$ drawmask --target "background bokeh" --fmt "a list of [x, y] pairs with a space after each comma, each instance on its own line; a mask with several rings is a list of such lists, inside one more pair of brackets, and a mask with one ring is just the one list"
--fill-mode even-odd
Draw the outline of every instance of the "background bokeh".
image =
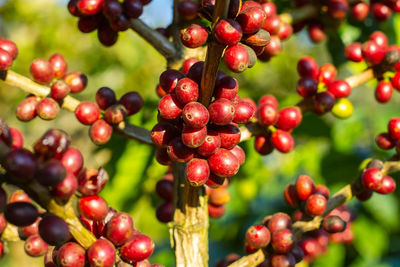
[[[308, 174], [318, 183], [326, 183], [333, 192], [354, 179], [357, 175], [359, 163], [367, 157], [388, 158], [392, 152], [383, 152], [374, 145], [374, 136], [386, 129], [387, 121], [393, 116], [400, 115], [400, 95], [396, 92], [389, 104], [381, 105], [374, 100], [374, 81], [355, 89], [350, 98], [355, 107], [354, 115], [349, 120], [339, 120], [330, 115], [319, 117], [312, 114], [305, 115], [301, 126], [294, 131], [296, 149], [288, 154], [273, 153], [262, 158], [252, 149], [253, 140], [240, 145], [246, 150], [247, 160], [229, 188], [232, 200], [227, 206], [227, 213], [220, 219], [210, 221], [210, 265], [232, 251], [243, 255], [243, 235], [248, 226], [261, 221], [264, 216], [279, 211], [292, 212], [283, 201], [282, 193], [286, 184], [294, 181], [299, 174]], [[68, 61], [70, 70], [81, 70], [89, 76], [88, 88], [76, 97], [82, 100], [94, 100], [95, 91], [102, 86], [110, 86], [120, 97], [124, 92], [134, 90], [140, 92], [145, 100], [145, 108], [129, 120], [150, 130], [156, 119], [156, 107], [158, 99], [154, 91], [160, 73], [164, 70], [166, 62], [157, 52], [132, 31], [120, 34], [119, 41], [111, 48], [102, 47], [96, 37], [96, 33], [83, 34], [78, 31], [76, 18], [70, 16], [66, 7], [66, 1], [46, 0], [0, 0], [0, 36], [9, 38], [18, 44], [20, 53], [12, 69], [17, 72], [28, 76], [30, 62], [37, 57], [47, 58], [55, 52], [62, 53]], [[155, 219], [155, 208], [161, 201], [154, 194], [154, 186], [167, 169], [153, 160], [154, 148], [116, 136], [105, 147], [96, 147], [87, 139], [88, 128], [79, 124], [72, 113], [62, 110], [58, 119], [50, 122], [38, 119], [26, 124], [18, 121], [15, 116], [16, 106], [26, 95], [18, 89], [9, 87], [0, 81], [0, 116], [12, 126], [22, 129], [27, 148], [50, 127], [62, 129], [72, 136], [72, 145], [80, 148], [83, 152], [87, 168], [105, 166], [112, 178], [102, 193], [109, 204], [119, 210], [128, 212], [133, 216], [136, 228], [155, 239], [156, 248], [150, 262], [174, 266], [173, 255], [169, 245], [168, 227]], [[294, 93], [297, 77], [296, 62], [303, 55], [313, 55], [319, 64], [334, 62], [339, 70], [339, 77], [345, 77], [366, 68], [362, 63], [344, 63], [343, 46], [355, 40], [365, 41], [369, 33], [379, 28], [388, 33], [390, 42], [400, 44], [400, 17], [396, 16], [387, 22], [377, 25], [369, 19], [364, 23], [345, 22], [337, 32], [330, 32], [330, 39], [317, 45], [311, 43], [304, 31], [284, 43], [283, 52], [268, 63], [257, 63], [255, 67], [238, 76], [241, 96], [249, 96], [256, 100], [262, 95], [268, 93], [276, 95], [282, 107], [296, 103], [300, 98]], [[352, 245], [331, 245], [327, 254], [318, 259], [312, 266], [336, 267], [341, 266], [400, 266], [400, 219], [399, 204], [400, 194], [398, 189], [394, 194], [387, 196], [375, 194], [371, 200], [362, 204], [353, 200], [349, 205], [358, 217], [354, 225], [355, 239]], [[170, 0], [154, 0], [146, 8], [142, 18], [152, 27], [166, 26], [171, 21]], [[10, 252], [0, 262], [1, 267], [42, 266], [42, 259], [31, 259], [24, 255], [21, 243], [9, 243]], [[275, 1], [282, 11], [289, 6], [289, 1]]]

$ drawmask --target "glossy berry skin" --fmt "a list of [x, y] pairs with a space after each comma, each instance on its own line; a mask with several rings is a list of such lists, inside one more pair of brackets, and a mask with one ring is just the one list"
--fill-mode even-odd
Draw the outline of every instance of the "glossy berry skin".
[[51, 158], [60, 159], [62, 154], [68, 149], [70, 142], [68, 135], [64, 131], [55, 129], [50, 129], [38, 140], [34, 143], [34, 150], [36, 155], [46, 160]]
[[14, 180], [15, 179], [18, 181], [24, 181], [26, 182], [32, 180], [36, 171], [38, 168], [38, 164], [33, 153], [26, 149], [22, 148], [18, 148], [9, 152], [6, 157], [4, 163], [4, 167]]
[[156, 185], [156, 191], [157, 195], [167, 201], [172, 201], [173, 193], [173, 182], [169, 180], [163, 179], [161, 180], [159, 180]]
[[231, 149], [230, 150], [231, 153], [235, 155], [234, 156], [238, 159], [240, 165], [244, 164], [246, 156], [244, 150], [238, 145], [237, 145]]
[[291, 151], [294, 147], [294, 142], [293, 138], [290, 133], [282, 130], [277, 130], [271, 134], [271, 142], [274, 147], [278, 150], [283, 153], [287, 153]]
[[156, 208], [156, 217], [160, 222], [165, 223], [172, 221], [173, 211], [173, 206], [172, 202], [165, 202], [161, 204]]
[[298, 80], [296, 88], [297, 93], [301, 96], [305, 98], [311, 97], [317, 93], [318, 87], [318, 83], [316, 79], [306, 76], [307, 77], [302, 77], [302, 78]]
[[213, 155], [208, 158], [208, 162], [210, 167], [210, 170], [215, 174], [221, 177], [231, 177], [235, 175], [238, 171], [240, 166], [238, 159], [228, 150], [223, 148], [219, 148]]
[[77, 7], [82, 14], [91, 16], [96, 14], [100, 12], [101, 11], [104, 0], [79, 0], [77, 3]]
[[190, 0], [186, 0], [181, 2], [178, 4], [178, 13], [181, 19], [188, 21], [196, 18], [197, 16], [198, 5], [194, 2]]
[[337, 75], [337, 71], [335, 66], [333, 64], [327, 63], [325, 64], [323, 64], [320, 68], [318, 76], [318, 81], [323, 83], [327, 86], [330, 82], [334, 81]]
[[294, 240], [295, 238], [292, 232], [288, 229], [282, 229], [276, 231], [272, 234], [271, 243], [274, 250], [278, 253], [288, 253], [294, 246]]
[[379, 46], [383, 48], [387, 48], [389, 43], [388, 39], [386, 35], [386, 34], [381, 31], [375, 31], [370, 35], [369, 40], [373, 41]]
[[391, 99], [393, 91], [393, 87], [391, 82], [385, 81], [380, 81], [377, 86], [375, 90], [375, 97], [377, 101], [381, 103], [385, 103], [389, 101]]
[[339, 118], [344, 119], [348, 118], [349, 117], [353, 114], [354, 108], [351, 102], [346, 98], [340, 98], [342, 99], [338, 99], [332, 109], [332, 114]]
[[398, 91], [400, 90], [400, 72], [396, 72], [394, 76], [392, 78], [391, 82], [394, 88]]
[[56, 266], [65, 267], [84, 267], [85, 265], [85, 249], [77, 243], [75, 242], [69, 242], [60, 247], [60, 248], [57, 253], [56, 259], [58, 265]]
[[216, 83], [214, 91], [214, 95], [216, 99], [223, 98], [225, 98], [233, 101], [237, 95], [239, 87], [238, 83], [236, 79], [230, 76], [226, 76], [222, 78], [217, 80]]
[[313, 22], [309, 24], [308, 31], [309, 36], [312, 42], [318, 43], [322, 41], [326, 38], [326, 34], [325, 29], [323, 24], [318, 21], [313, 21]]
[[186, 178], [192, 186], [200, 186], [206, 183], [207, 179], [208, 179], [210, 174], [210, 169], [207, 160], [196, 158], [192, 158], [194, 159], [190, 160], [186, 167]]
[[396, 188], [396, 183], [394, 179], [392, 177], [388, 176], [384, 176], [382, 180], [382, 182], [381, 186], [376, 192], [380, 194], [389, 194], [393, 192]]
[[40, 100], [36, 108], [37, 115], [44, 120], [50, 120], [55, 119], [58, 114], [60, 109], [59, 105], [54, 99], [50, 98], [42, 98], [44, 99]]
[[165, 92], [173, 92], [177, 85], [180, 80], [184, 78], [184, 76], [180, 71], [172, 69], [168, 69], [161, 74], [159, 78], [159, 82], [160, 86], [164, 89]]
[[187, 28], [182, 30], [180, 35], [182, 44], [187, 47], [192, 48], [196, 48], [201, 46], [206, 42], [208, 37], [208, 33], [205, 27], [195, 24], [193, 24], [188, 27]]
[[362, 47], [362, 53], [364, 60], [368, 63], [372, 65], [376, 65], [382, 61], [385, 55], [385, 49], [376, 44], [374, 41], [369, 40], [364, 43]]
[[258, 6], [251, 6], [241, 10], [241, 11], [236, 19], [236, 21], [240, 24], [243, 31], [243, 33], [248, 34], [254, 33], [256, 32], [263, 26], [266, 19], [266, 15], [264, 11]]
[[39, 59], [35, 59], [32, 63], [30, 67], [30, 72], [32, 76], [35, 81], [41, 84], [48, 84], [53, 79], [54, 75], [53, 69], [51, 65], [47, 60], [40, 58]]
[[263, 29], [270, 33], [272, 35], [278, 35], [278, 33], [282, 25], [282, 23], [280, 18], [278, 15], [274, 14], [273, 16], [267, 17], [263, 26]]
[[291, 219], [287, 214], [280, 212], [279, 213], [275, 213], [269, 220], [267, 224], [267, 226], [271, 233], [273, 233], [279, 230], [286, 229], [290, 229], [292, 224]]
[[62, 80], [58, 80], [51, 84], [51, 90], [50, 94], [51, 98], [52, 98], [57, 101], [61, 101], [63, 99], [69, 94], [70, 90], [69, 86]]
[[375, 140], [377, 145], [382, 149], [383, 149], [387, 150], [395, 147], [396, 145], [395, 141], [392, 140], [388, 133], [382, 133], [378, 135]]
[[342, 232], [344, 231], [346, 227], [346, 223], [341, 217], [337, 216], [328, 216], [326, 217], [325, 217], [322, 223], [322, 225], [323, 229], [329, 233], [335, 233]]
[[115, 246], [119, 246], [127, 242], [133, 233], [134, 227], [132, 219], [129, 214], [122, 212], [120, 212], [113, 216], [106, 226], [106, 233], [107, 239], [111, 241]]
[[326, 198], [322, 195], [318, 194], [314, 194], [307, 198], [307, 200], [305, 206], [305, 212], [310, 216], [317, 216], [323, 214], [326, 208]]
[[[112, 20], [118, 19], [121, 15], [123, 11], [123, 9], [121, 3], [118, 2], [120, 1], [113, 0], [109, 0], [104, 3], [102, 13], [103, 11], [104, 16], [109, 19]], [[125, 2], [127, 2], [126, 0]]]
[[53, 196], [57, 197], [57, 198], [65, 200], [70, 198], [75, 192], [78, 186], [78, 182], [77, 179], [74, 174], [70, 173], [67, 173], [66, 177], [57, 185], [53, 188], [51, 192]]
[[180, 137], [179, 137], [172, 139], [169, 143], [167, 147], [167, 152], [171, 160], [179, 162], [187, 162], [193, 158], [194, 156], [194, 150], [184, 145]]
[[53, 159], [48, 161], [43, 165], [38, 170], [35, 175], [35, 179], [41, 184], [45, 186], [55, 186], [62, 182], [66, 175], [66, 170], [62, 163], [57, 160]]
[[226, 49], [224, 55], [224, 60], [225, 64], [228, 68], [230, 70], [233, 72], [238, 73], [242, 72], [248, 68], [249, 64], [249, 55], [246, 49], [243, 45], [239, 44], [238, 44], [231, 46]]
[[102, 145], [106, 143], [110, 140], [112, 133], [112, 128], [108, 123], [101, 119], [96, 121], [96, 122], [92, 124], [89, 130], [89, 135], [93, 143], [97, 145]]
[[120, 104], [116, 104], [107, 108], [104, 113], [104, 117], [105, 121], [112, 125], [114, 125], [118, 124], [124, 120], [126, 116], [126, 110], [124, 106]]
[[182, 132], [181, 136], [183, 144], [184, 144], [188, 147], [192, 148], [196, 148], [200, 146], [204, 141], [207, 135], [207, 127], [198, 128], [194, 128], [188, 125], [185, 125], [182, 130]]
[[101, 22], [103, 18], [103, 16], [98, 14], [98, 15], [93, 16], [89, 16], [81, 17], [78, 19], [78, 23], [77, 25], [79, 30], [84, 33], [89, 33], [94, 31], [99, 27]]
[[158, 112], [159, 110], [161, 116], [166, 119], [175, 119], [179, 117], [181, 115], [182, 111], [182, 107], [175, 94], [166, 94], [160, 101], [158, 105]]
[[0, 48], [0, 71], [5, 71], [9, 69], [12, 65], [13, 61], [12, 56], [6, 51]]
[[96, 93], [96, 101], [101, 110], [105, 110], [110, 106], [116, 103], [117, 102], [116, 97], [116, 96], [113, 90], [107, 87], [101, 87]]
[[30, 225], [36, 221], [39, 215], [37, 208], [32, 204], [27, 202], [12, 202], [14, 203], [9, 203], [5, 208], [4, 212], [4, 216], [5, 218], [8, 222], [17, 226], [26, 226]]
[[126, 110], [126, 115], [129, 116], [135, 114], [140, 111], [140, 110], [143, 106], [143, 100], [139, 93], [135, 92], [128, 92], [122, 96], [118, 102], [120, 104], [124, 106]]
[[201, 155], [201, 156], [208, 157], [214, 154], [221, 146], [221, 141], [220, 137], [217, 132], [212, 130], [208, 130], [207, 135], [204, 141], [197, 149], [197, 153]]
[[277, 128], [287, 131], [297, 127], [298, 126], [299, 126], [302, 120], [302, 115], [301, 110], [297, 107], [288, 107], [281, 110], [280, 111], [278, 120], [276, 124]]
[[372, 168], [365, 170], [364, 173], [363, 172], [361, 179], [364, 186], [366, 188], [374, 191], [379, 189], [381, 187], [383, 178], [383, 174], [382, 173], [379, 169], [375, 168]]
[[303, 77], [310, 77], [315, 79], [318, 77], [319, 69], [317, 62], [311, 57], [307, 56], [303, 56], [298, 62], [297, 66], [297, 70], [300, 76]]
[[[140, 2], [142, 1], [136, 0], [127, 0], [123, 2], [123, 10], [125, 14], [128, 18], [136, 19], [136, 18], [140, 17], [143, 11], [143, 3]], [[119, 17], [121, 17], [120, 15]]]
[[297, 196], [296, 187], [293, 185], [287, 185], [284, 190], [284, 199], [286, 203], [292, 207], [296, 207], [298, 204], [299, 200]]
[[83, 166], [83, 157], [80, 151], [76, 148], [70, 147], [62, 156], [60, 160], [60, 161], [68, 172], [70, 172], [75, 175], [77, 175], [82, 168]]
[[327, 186], [323, 185], [318, 185], [315, 187], [314, 194], [319, 194], [323, 195], [326, 199], [329, 199], [330, 193], [330, 192]]
[[279, 105], [277, 99], [272, 95], [265, 95], [261, 97], [257, 104], [259, 106], [263, 106], [261, 105], [267, 104], [272, 106], [277, 109]]
[[206, 126], [209, 121], [210, 117], [210, 113], [209, 112], [205, 106], [198, 102], [191, 102], [187, 104], [183, 107], [182, 113], [182, 117], [186, 124], [194, 128], [202, 128]]
[[24, 248], [25, 253], [32, 257], [37, 257], [42, 256], [47, 252], [48, 248], [48, 244], [47, 244], [41, 239], [39, 235], [35, 235], [31, 236], [25, 241]]
[[87, 125], [91, 125], [97, 121], [99, 119], [100, 115], [100, 110], [96, 103], [95, 103], [88, 101], [81, 101], [75, 110], [75, 115], [78, 120], [83, 124]]
[[222, 98], [217, 100], [216, 100], [210, 104], [208, 108], [210, 115], [210, 121], [215, 124], [218, 125], [225, 125], [230, 123], [233, 119], [235, 114], [235, 110], [234, 106], [231, 101], [230, 101], [226, 99]]
[[335, 104], [335, 101], [336, 99], [334, 95], [328, 91], [324, 91], [324, 92], [317, 93], [314, 99], [314, 112], [317, 114], [324, 114], [332, 109]]
[[400, 119], [399, 117], [395, 117], [391, 119], [388, 124], [388, 132], [390, 136], [393, 140], [399, 140], [400, 138]]
[[380, 21], [384, 21], [390, 18], [392, 13], [390, 8], [386, 5], [381, 3], [374, 3], [373, 5], [372, 3], [371, 11], [374, 18], [376, 20], [380, 22]]
[[235, 45], [239, 42], [243, 35], [243, 33], [241, 27], [239, 23], [233, 20], [228, 19], [228, 20], [223, 19], [219, 21], [217, 25], [215, 26], [214, 33], [217, 40], [222, 44], [230, 46]]
[[266, 104], [259, 107], [257, 113], [258, 120], [261, 125], [267, 127], [271, 125], [273, 125], [278, 122], [279, 115], [279, 111], [274, 107], [270, 105]]
[[351, 14], [353, 18], [359, 21], [363, 21], [368, 15], [369, 11], [369, 6], [367, 3], [363, 2], [359, 2], [354, 5], [353, 5], [351, 10]]
[[70, 88], [72, 93], [76, 93], [80, 92], [85, 89], [85, 88], [87, 84], [87, 76], [80, 72], [72, 72], [66, 74], [63, 79], [68, 84]]
[[111, 27], [108, 23], [103, 21], [98, 27], [97, 36], [101, 44], [107, 47], [114, 45], [118, 39], [118, 32], [111, 28]]
[[152, 253], [154, 249], [154, 244], [152, 240], [147, 236], [142, 234], [136, 234], [138, 235], [134, 235], [132, 239], [123, 245], [120, 249], [121, 256], [123, 260], [130, 261], [141, 261], [148, 258]]
[[224, 148], [229, 150], [236, 146], [240, 141], [241, 134], [239, 128], [233, 124], [229, 124], [229, 125], [220, 126], [215, 128], [218, 133], [219, 136], [221, 141], [221, 148]]
[[256, 107], [245, 101], [241, 100], [240, 100], [236, 103], [234, 103], [235, 113], [235, 115], [233, 121], [234, 123], [241, 124], [250, 122], [251, 120], [254, 116], [256, 112]]
[[341, 98], [346, 97], [350, 95], [352, 90], [349, 84], [344, 80], [335, 80], [328, 85], [328, 91], [333, 94], [335, 98]]
[[164, 147], [167, 146], [170, 141], [178, 135], [178, 131], [177, 130], [174, 126], [169, 123], [163, 122], [162, 122], [155, 125], [152, 130], [150, 136], [153, 142], [156, 146]]
[[61, 78], [66, 74], [67, 68], [67, 63], [65, 59], [61, 54], [57, 53], [51, 56], [48, 61], [52, 67], [54, 75], [54, 78], [60, 79]]
[[313, 194], [315, 189], [315, 185], [313, 181], [310, 176], [304, 175], [302, 175], [298, 177], [296, 181], [296, 190], [298, 199], [302, 201], [306, 201], [311, 194]]
[[186, 75], [191, 67], [196, 63], [200, 61], [199, 59], [195, 58], [189, 58], [185, 60], [182, 65], [182, 70], [183, 74], [185, 74]]
[[19, 103], [16, 112], [17, 118], [21, 121], [29, 121], [35, 118], [37, 114], [36, 109], [37, 109], [37, 105], [39, 102], [40, 98], [39, 98], [35, 96], [29, 96]]
[[14, 59], [17, 57], [18, 53], [18, 49], [15, 43], [9, 40], [2, 38], [0, 38], [0, 49], [4, 50], [4, 51], [8, 52], [9, 55]]
[[112, 243], [105, 239], [98, 239], [97, 241], [92, 244], [89, 248], [87, 252], [88, 261], [90, 265], [96, 267], [100, 266], [105, 267], [113, 267], [116, 259], [116, 254], [114, 245]]
[[269, 244], [271, 237], [270, 231], [263, 225], [252, 225], [246, 232], [246, 242], [251, 246], [257, 249], [265, 247]]
[[176, 85], [175, 92], [178, 99], [180, 103], [185, 104], [189, 103], [190, 102], [197, 101], [199, 94], [199, 88], [196, 82], [188, 78], [181, 78]]
[[86, 196], [82, 197], [79, 201], [78, 208], [81, 215], [88, 219], [96, 221], [100, 221], [102, 220], [107, 216], [108, 212], [108, 207], [107, 203], [102, 197], [95, 195], [93, 196]]

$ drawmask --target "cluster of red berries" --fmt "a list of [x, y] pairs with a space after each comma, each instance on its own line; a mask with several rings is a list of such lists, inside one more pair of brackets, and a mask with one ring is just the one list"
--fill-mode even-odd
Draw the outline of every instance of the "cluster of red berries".
[[393, 11], [397, 13], [400, 12], [400, 1], [396, 0], [374, 0], [369, 4], [364, 1], [354, 1], [351, 6], [351, 14], [353, 18], [359, 21], [362, 21], [366, 19], [369, 13], [371, 13], [374, 19], [379, 22], [387, 20], [391, 17]]
[[318, 64], [312, 57], [304, 56], [298, 61], [297, 70], [300, 77], [297, 83], [296, 88], [298, 94], [305, 99], [312, 99], [312, 109], [315, 114], [321, 115], [331, 111], [336, 116], [340, 118], [346, 118], [352, 115], [353, 111], [353, 107], [351, 103], [347, 98], [351, 93], [352, 89], [348, 83], [344, 80], [336, 79], [337, 71], [333, 65], [328, 63], [323, 65], [319, 68]]
[[70, 0], [68, 4], [68, 11], [74, 16], [79, 17], [78, 24], [79, 30], [84, 33], [89, 33], [97, 29], [97, 35], [100, 42], [105, 46], [111, 46], [116, 43], [118, 36], [118, 32], [128, 30], [131, 26], [130, 20], [138, 18], [143, 13], [143, 6], [151, 2], [151, 0], [125, 0], [121, 4], [119, 0]]
[[[59, 130], [48, 130], [34, 145], [34, 153], [22, 147], [21, 134], [13, 134], [5, 123], [1, 121], [0, 140], [10, 148], [2, 163], [6, 171], [6, 178], [17, 183], [29, 182], [33, 180], [45, 187], [58, 203], [63, 204], [78, 191], [81, 196], [78, 203], [78, 209], [83, 225], [91, 231], [98, 239], [87, 251], [77, 243], [73, 241], [67, 223], [61, 218], [38, 209], [24, 191], [18, 190], [13, 193], [7, 203], [6, 192], [0, 186], [0, 212], [4, 212], [4, 215], [0, 215], [0, 233], [5, 229], [7, 222], [19, 227], [21, 238], [25, 240], [25, 250], [27, 254], [34, 257], [46, 255], [45, 264], [53, 262], [57, 266], [63, 266], [67, 263], [84, 267], [86, 261], [91, 266], [114, 266], [117, 248], [122, 259], [129, 263], [150, 265], [146, 259], [153, 253], [154, 244], [151, 239], [134, 228], [132, 218], [127, 214], [122, 212], [118, 213], [108, 205], [106, 201], [98, 195], [108, 180], [108, 173], [103, 169], [96, 170], [83, 168], [83, 158], [78, 149], [69, 146], [70, 141], [67, 135]], [[49, 246], [55, 246], [54, 250], [49, 250]]]
[[[126, 93], [118, 100], [116, 98], [115, 92], [111, 89], [107, 87], [101, 87], [96, 94], [96, 103], [89, 101], [83, 101], [76, 107], [75, 112], [76, 117], [83, 125], [90, 125], [89, 131], [89, 135], [93, 143], [97, 145], [102, 145], [108, 142], [112, 135], [113, 130], [112, 126], [124, 121], [126, 117], [136, 114], [143, 106], [143, 100], [139, 93], [133, 91]], [[104, 110], [103, 114], [101, 114], [101, 110]]]
[[254, 107], [245, 100], [240, 98], [237, 94], [238, 90], [238, 82], [232, 77], [219, 71], [214, 91], [214, 99], [208, 108], [197, 101], [199, 96], [199, 86], [204, 65], [204, 62], [197, 62], [190, 67], [185, 76], [182, 72], [175, 70], [167, 70], [160, 75], [159, 90], [166, 93], [161, 99], [158, 105], [158, 122], [151, 131], [151, 139], [157, 147], [156, 157], [159, 163], [166, 165], [176, 162], [187, 162], [186, 177], [193, 186], [200, 186], [206, 183], [210, 176], [216, 175], [222, 178], [231, 177], [238, 172], [240, 165], [244, 163], [245, 157], [244, 151], [238, 145], [241, 134], [237, 124], [249, 122], [255, 113]]
[[256, 151], [262, 155], [270, 154], [275, 148], [282, 153], [289, 153], [294, 147], [294, 141], [290, 131], [299, 126], [302, 120], [302, 111], [297, 107], [288, 107], [278, 110], [278, 100], [272, 95], [264, 95], [258, 102], [257, 118], [260, 125], [267, 128], [267, 133], [256, 136], [254, 146]]
[[18, 53], [18, 49], [15, 43], [9, 40], [2, 38], [0, 38], [0, 71], [6, 71], [12, 66], [13, 60], [17, 57]]
[[383, 133], [380, 133], [376, 138], [376, 143], [381, 149], [388, 150], [393, 148], [396, 147], [397, 152], [400, 153], [400, 119], [399, 117], [394, 117], [389, 121], [388, 126], [388, 131]]

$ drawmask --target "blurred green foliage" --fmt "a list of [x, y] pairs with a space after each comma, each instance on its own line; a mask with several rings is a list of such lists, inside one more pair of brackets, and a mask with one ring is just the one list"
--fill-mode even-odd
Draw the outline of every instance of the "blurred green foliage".
[[[391, 153], [379, 150], [374, 143], [375, 135], [385, 130], [387, 122], [391, 117], [399, 114], [400, 97], [396, 92], [389, 104], [381, 105], [374, 100], [375, 81], [355, 89], [350, 98], [355, 107], [354, 115], [349, 120], [339, 120], [330, 115], [319, 117], [312, 114], [305, 115], [301, 126], [294, 131], [296, 149], [288, 154], [274, 153], [265, 157], [259, 156], [253, 149], [253, 140], [242, 144], [247, 156], [246, 162], [230, 186], [231, 201], [227, 206], [227, 214], [218, 220], [211, 219], [210, 234], [210, 263], [232, 252], [243, 254], [243, 236], [248, 226], [261, 221], [264, 216], [279, 211], [292, 212], [282, 200], [282, 193], [286, 184], [294, 181], [299, 174], [309, 174], [318, 183], [326, 183], [333, 192], [357, 177], [358, 167], [362, 160], [369, 157], [388, 158]], [[65, 1], [27, 0], [0, 1], [0, 34], [16, 42], [21, 52], [12, 69], [22, 74], [29, 75], [29, 64], [35, 58], [42, 57], [47, 58], [55, 52], [60, 52], [67, 58], [70, 70], [81, 70], [89, 76], [89, 88], [76, 97], [80, 99], [94, 100], [94, 93], [100, 86], [110, 86], [120, 97], [125, 91], [134, 90], [140, 92], [147, 103], [142, 111], [130, 119], [132, 123], [151, 129], [156, 120], [157, 97], [154, 90], [166, 61], [152, 48], [133, 32], [122, 33], [116, 45], [111, 48], [105, 48], [100, 45], [94, 33], [84, 35], [77, 30], [76, 19], [68, 14]], [[49, 127], [58, 127], [68, 132], [73, 137], [72, 145], [77, 146], [83, 150], [87, 167], [97, 167], [104, 165], [112, 177], [102, 194], [113, 207], [132, 214], [137, 228], [152, 237], [156, 243], [156, 250], [150, 261], [173, 267], [173, 255], [169, 245], [168, 227], [155, 219], [155, 208], [161, 201], [154, 194], [154, 186], [167, 169], [154, 161], [154, 150], [145, 145], [115, 135], [107, 146], [97, 148], [89, 142], [86, 133], [87, 127], [78, 124], [71, 113], [63, 111], [57, 120], [48, 123], [39, 119], [26, 124], [17, 121], [14, 114], [17, 103], [24, 98], [25, 94], [0, 82], [0, 116], [6, 119], [10, 125], [23, 129], [27, 147]], [[338, 31], [332, 32], [329, 40], [316, 45], [309, 42], [306, 32], [301, 32], [284, 44], [283, 52], [268, 63], [257, 63], [255, 67], [238, 76], [241, 88], [240, 95], [251, 97], [255, 100], [267, 93], [277, 96], [282, 107], [296, 103], [300, 99], [295, 93], [295, 87], [298, 77], [295, 63], [302, 55], [311, 55], [321, 64], [334, 61], [339, 70], [339, 78], [364, 70], [365, 64], [344, 63], [343, 46], [355, 40], [364, 41], [370, 32], [379, 27], [387, 32], [391, 41], [400, 44], [400, 17], [396, 16], [384, 24], [376, 25], [369, 19], [363, 24], [351, 21], [340, 26]], [[349, 205], [359, 217], [354, 224], [355, 240], [352, 245], [331, 245], [327, 254], [317, 260], [313, 265], [326, 267], [351, 266], [400, 266], [399, 189], [392, 196], [375, 196], [365, 204], [352, 200]], [[33, 266], [41, 260], [29, 261], [21, 251], [12, 249], [12, 253], [0, 261], [0, 266]], [[288, 1], [276, 1], [280, 10], [286, 10]], [[155, 14], [147, 13], [146, 17], [155, 19], [152, 25], [157, 25], [158, 21]]]

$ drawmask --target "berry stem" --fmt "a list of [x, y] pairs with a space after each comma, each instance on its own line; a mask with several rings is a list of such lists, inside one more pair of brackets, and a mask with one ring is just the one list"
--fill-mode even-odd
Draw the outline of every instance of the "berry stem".
[[360, 73], [346, 78], [345, 81], [349, 84], [351, 88], [354, 88], [359, 86], [371, 80], [375, 77], [374, 74], [374, 72], [372, 68], [370, 68]]

